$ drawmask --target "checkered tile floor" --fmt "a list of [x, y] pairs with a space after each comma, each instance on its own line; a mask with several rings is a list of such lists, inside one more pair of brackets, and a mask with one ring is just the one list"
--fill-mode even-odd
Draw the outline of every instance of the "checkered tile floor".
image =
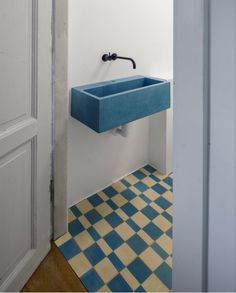
[[102, 191], [81, 202], [69, 209], [69, 232], [55, 242], [87, 289], [91, 291], [110, 291], [114, 292], [141, 291], [170, 291], [172, 286], [171, 282], [172, 276], [172, 175], [164, 176], [158, 173], [155, 169], [148, 165]]

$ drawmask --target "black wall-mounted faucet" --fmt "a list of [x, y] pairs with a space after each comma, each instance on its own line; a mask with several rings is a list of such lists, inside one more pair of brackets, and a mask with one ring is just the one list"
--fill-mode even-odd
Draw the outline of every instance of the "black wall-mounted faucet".
[[112, 54], [108, 53], [110, 54], [105, 54], [102, 56], [102, 60], [105, 62], [110, 61], [114, 61], [118, 59], [127, 60], [131, 61], [133, 65], [133, 69], [136, 69], [136, 65], [135, 61], [131, 58], [127, 57], [123, 57], [119, 56], [115, 53]]

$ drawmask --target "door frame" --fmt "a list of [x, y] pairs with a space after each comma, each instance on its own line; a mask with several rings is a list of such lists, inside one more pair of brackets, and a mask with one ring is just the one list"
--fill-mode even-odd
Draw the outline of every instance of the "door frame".
[[[173, 248], [174, 252], [173, 259], [173, 291], [206, 291], [207, 287], [207, 232], [208, 222], [207, 218], [208, 206], [208, 130], [209, 126], [208, 109], [209, 97], [208, 93], [209, 59], [208, 28], [209, 0], [174, 0], [174, 55], [175, 59], [174, 66], [174, 179], [174, 235]], [[55, 166], [54, 233], [55, 239], [67, 231], [67, 195], [66, 191], [67, 181], [67, 128], [69, 93], [67, 80], [68, 68], [68, 52], [67, 48], [68, 40], [68, 0], [54, 0], [55, 17], [54, 44], [54, 62], [58, 63], [55, 69], [55, 116], [56, 132], [54, 152]], [[192, 113], [188, 117], [186, 113]], [[190, 230], [195, 232], [190, 234]]]
[[174, 122], [174, 197], [173, 268], [173, 287], [174, 291], [192, 291], [196, 292], [207, 291], [207, 284], [208, 266], [207, 262], [208, 248], [208, 217], [209, 141], [209, 61], [209, 0], [176, 0], [174, 10]]
[[67, 222], [67, 161], [67, 130], [69, 111], [68, 112], [69, 107], [68, 72], [68, 0], [53, 0], [53, 6], [52, 28], [53, 42], [53, 88], [52, 92], [53, 106], [53, 146], [52, 167], [52, 171], [54, 184], [53, 213], [53, 238], [55, 240], [67, 232], [68, 227]]

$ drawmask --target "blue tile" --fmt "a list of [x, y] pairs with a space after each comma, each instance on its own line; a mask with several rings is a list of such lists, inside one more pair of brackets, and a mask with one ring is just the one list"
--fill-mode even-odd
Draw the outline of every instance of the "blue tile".
[[134, 176], [140, 180], [141, 180], [147, 176], [141, 171], [139, 169], [137, 172], [136, 170], [133, 174]]
[[156, 243], [153, 243], [151, 246], [151, 247], [163, 260], [167, 259], [169, 255]]
[[170, 177], [168, 177], [163, 180], [163, 181], [171, 187], [173, 186], [173, 179]]
[[121, 182], [123, 184], [127, 187], [130, 187], [132, 185], [124, 179], [122, 179]]
[[105, 202], [114, 210], [118, 209], [119, 208], [110, 198], [109, 200]]
[[143, 192], [147, 190], [148, 189], [150, 188], [147, 186], [142, 182], [138, 182], [134, 185], [139, 191]]
[[59, 247], [60, 250], [67, 260], [71, 259], [71, 258], [80, 253], [80, 249], [77, 244], [74, 240], [75, 239], [70, 239]]
[[123, 224], [123, 220], [114, 212], [112, 212], [112, 213], [106, 216], [105, 218], [108, 223], [114, 228], [115, 228], [121, 224], [122, 222]]
[[141, 228], [131, 219], [129, 219], [125, 222], [136, 232], [138, 232]]
[[158, 183], [152, 187], [152, 189], [161, 195], [167, 191], [167, 189], [162, 186]]
[[158, 239], [163, 233], [164, 232], [157, 227], [157, 226], [152, 223], [150, 223], [142, 229], [154, 240]]
[[157, 211], [150, 206], [147, 206], [140, 211], [151, 220], [152, 220], [158, 216], [159, 214]]
[[128, 201], [130, 201], [136, 197], [137, 195], [129, 189], [127, 189], [121, 193]]
[[148, 197], [143, 194], [141, 194], [140, 197], [141, 198], [147, 203], [148, 203], [148, 204], [152, 202]]
[[96, 292], [104, 286], [104, 283], [100, 277], [93, 268], [87, 272], [81, 277], [80, 278], [85, 287], [87, 288], [89, 292]]
[[171, 238], [173, 238], [173, 236], [172, 227], [165, 233]]
[[146, 292], [146, 290], [141, 286], [139, 287], [134, 291], [137, 292]]
[[106, 256], [99, 246], [98, 247], [97, 243], [94, 243], [94, 244], [85, 250], [84, 253], [87, 258], [93, 266], [97, 264], [99, 262], [106, 257]]
[[136, 213], [139, 211], [129, 202], [127, 203], [123, 206], [120, 208], [130, 217], [131, 217]]
[[153, 173], [157, 170], [156, 169], [149, 165], [145, 166], [144, 169], [146, 169], [148, 172]]
[[88, 201], [95, 207], [99, 205], [104, 202], [98, 194], [94, 194], [94, 195], [88, 198]]
[[70, 209], [75, 216], [76, 218], [77, 216], [77, 218], [81, 216], [82, 214], [76, 206], [71, 207]]
[[126, 281], [123, 278], [119, 273], [116, 277], [111, 280], [108, 284], [108, 286], [112, 292], [133, 292], [133, 291]]
[[156, 269], [155, 273], [158, 278], [165, 284], [168, 289], [172, 289], [172, 269], [164, 262]]
[[135, 251], [137, 255], [141, 254], [148, 246], [146, 242], [139, 236], [136, 234], [131, 237], [131, 238], [126, 241], [129, 246]]
[[97, 232], [93, 227], [89, 227], [87, 230], [92, 238], [96, 241], [97, 241], [101, 238], [99, 234]]
[[113, 251], [108, 257], [111, 262], [117, 270], [119, 272], [125, 267], [124, 265]]
[[168, 221], [172, 223], [172, 216], [168, 213], [165, 211], [162, 213], [162, 217], [163, 215]]
[[159, 197], [159, 198], [155, 200], [155, 203], [163, 209], [165, 210], [169, 208], [172, 204], [164, 198], [163, 197]]
[[104, 239], [111, 248], [113, 250], [117, 249], [120, 246], [124, 243], [123, 239], [116, 233], [116, 231], [112, 230], [114, 231], [112, 231], [105, 236]]
[[152, 272], [151, 271], [143, 262], [140, 258], [136, 258], [128, 267], [129, 270], [133, 275], [139, 282], [141, 284], [150, 276]]
[[90, 211], [85, 214], [86, 217], [91, 224], [95, 224], [96, 223], [102, 219], [102, 216], [94, 209]]
[[162, 181], [156, 176], [152, 174], [152, 175], [149, 176], [150, 178], [157, 182], [158, 182]]
[[116, 195], [117, 194], [119, 193], [111, 186], [109, 187], [108, 187], [102, 191], [109, 197], [112, 197]]
[[68, 226], [69, 226], [69, 232], [73, 237], [77, 235], [83, 231], [84, 231], [84, 227], [83, 226], [78, 220], [73, 220], [75, 221], [70, 222]]

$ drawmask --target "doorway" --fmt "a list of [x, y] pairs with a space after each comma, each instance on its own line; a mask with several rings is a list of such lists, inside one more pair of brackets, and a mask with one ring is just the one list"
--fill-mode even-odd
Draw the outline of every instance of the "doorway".
[[[185, 44], [175, 48], [175, 56], [177, 61], [184, 60], [189, 64], [195, 60], [190, 60], [190, 56], [198, 56], [199, 60], [199, 67], [194, 69], [194, 74], [199, 77], [205, 69], [203, 65], [206, 59], [206, 51], [207, 44], [204, 37], [207, 25], [206, 18], [206, 7], [203, 1], [179, 1], [175, 6], [174, 12], [176, 21], [174, 26], [175, 32], [175, 42], [179, 44]], [[197, 107], [194, 109], [196, 116], [193, 116], [191, 122], [187, 127], [184, 119], [183, 110], [183, 104], [193, 106], [188, 100], [189, 92], [183, 92], [181, 87], [184, 83], [183, 79], [179, 79], [180, 89], [175, 95], [178, 101], [177, 110], [175, 118], [178, 122], [175, 126], [177, 130], [176, 133], [183, 130], [182, 125], [189, 129], [188, 138], [191, 138], [190, 127], [192, 122], [195, 126], [195, 121], [199, 121], [199, 114], [202, 119], [202, 124], [198, 124], [199, 130], [192, 141], [182, 134], [181, 138], [181, 142], [176, 138], [177, 143], [180, 147], [183, 143], [191, 149], [193, 141], [195, 143], [194, 147], [198, 153], [202, 155], [206, 153], [206, 133], [203, 133], [202, 125], [207, 124], [206, 112], [202, 113], [205, 106], [205, 98], [206, 90], [204, 81], [198, 79], [199, 83], [193, 85], [200, 91], [192, 97], [194, 102], [196, 98]], [[198, 251], [197, 262], [197, 266], [200, 274], [196, 275], [192, 270], [188, 270], [189, 280], [195, 279], [194, 285], [197, 289], [195, 290], [201, 290], [204, 283], [202, 273], [202, 269], [205, 265], [203, 259], [204, 241], [204, 235], [202, 229], [205, 223], [203, 219], [205, 214], [205, 209], [203, 209], [203, 202], [206, 195], [205, 186], [205, 181], [200, 181], [199, 188], [195, 192], [201, 196], [188, 196], [189, 203], [194, 199], [199, 206], [202, 222], [198, 222], [196, 231], [198, 231], [195, 236], [199, 239], [193, 243], [190, 240], [183, 236], [176, 238], [176, 246], [174, 243], [175, 254], [178, 261], [178, 255], [184, 255], [180, 247], [184, 247], [190, 242], [194, 250]], [[179, 163], [175, 163], [175, 176], [177, 176], [176, 191], [180, 202], [176, 204], [176, 217], [182, 220], [176, 222], [175, 226], [176, 231], [183, 227], [183, 216], [182, 212], [184, 206], [180, 199], [186, 200], [186, 190], [180, 189], [185, 185], [183, 181], [190, 177], [186, 170], [189, 170], [188, 162], [183, 159], [184, 164], [183, 165], [185, 177], [181, 175], [182, 170], [179, 169]], [[183, 64], [176, 62], [175, 66], [176, 70], [176, 74], [189, 81], [192, 86], [196, 78], [189, 67], [182, 71]], [[177, 277], [174, 276], [174, 284], [177, 286], [185, 283], [187, 286], [191, 286], [182, 281], [184, 276], [179, 268]], [[203, 160], [197, 159], [198, 163], [193, 171], [194, 173], [199, 174], [206, 170], [206, 166], [202, 164]], [[190, 228], [191, 218], [195, 223], [195, 219], [193, 215], [188, 215], [189, 221], [185, 220], [184, 225]], [[187, 267], [184, 262], [188, 260], [182, 257], [183, 262], [176, 261], [176, 265], [182, 268]], [[183, 149], [178, 148], [178, 159], [181, 153], [184, 159], [185, 154]], [[81, 133], [86, 136], [86, 128], [82, 128]], [[76, 133], [78, 124], [74, 123], [74, 133]], [[195, 36], [194, 43], [188, 40]], [[196, 24], [198, 24], [199, 29], [196, 35]], [[183, 43], [182, 39], [186, 38], [188, 42]], [[194, 26], [187, 26], [188, 21]], [[88, 191], [82, 194], [90, 195]], [[78, 135], [74, 138], [80, 140]], [[189, 60], [187, 57], [187, 51], [189, 54]], [[83, 14], [79, 20], [83, 19]], [[77, 152], [76, 147], [73, 151]], [[88, 156], [92, 153], [88, 152]], [[96, 64], [96, 59], [93, 64]], [[91, 26], [89, 29], [93, 29]]]

